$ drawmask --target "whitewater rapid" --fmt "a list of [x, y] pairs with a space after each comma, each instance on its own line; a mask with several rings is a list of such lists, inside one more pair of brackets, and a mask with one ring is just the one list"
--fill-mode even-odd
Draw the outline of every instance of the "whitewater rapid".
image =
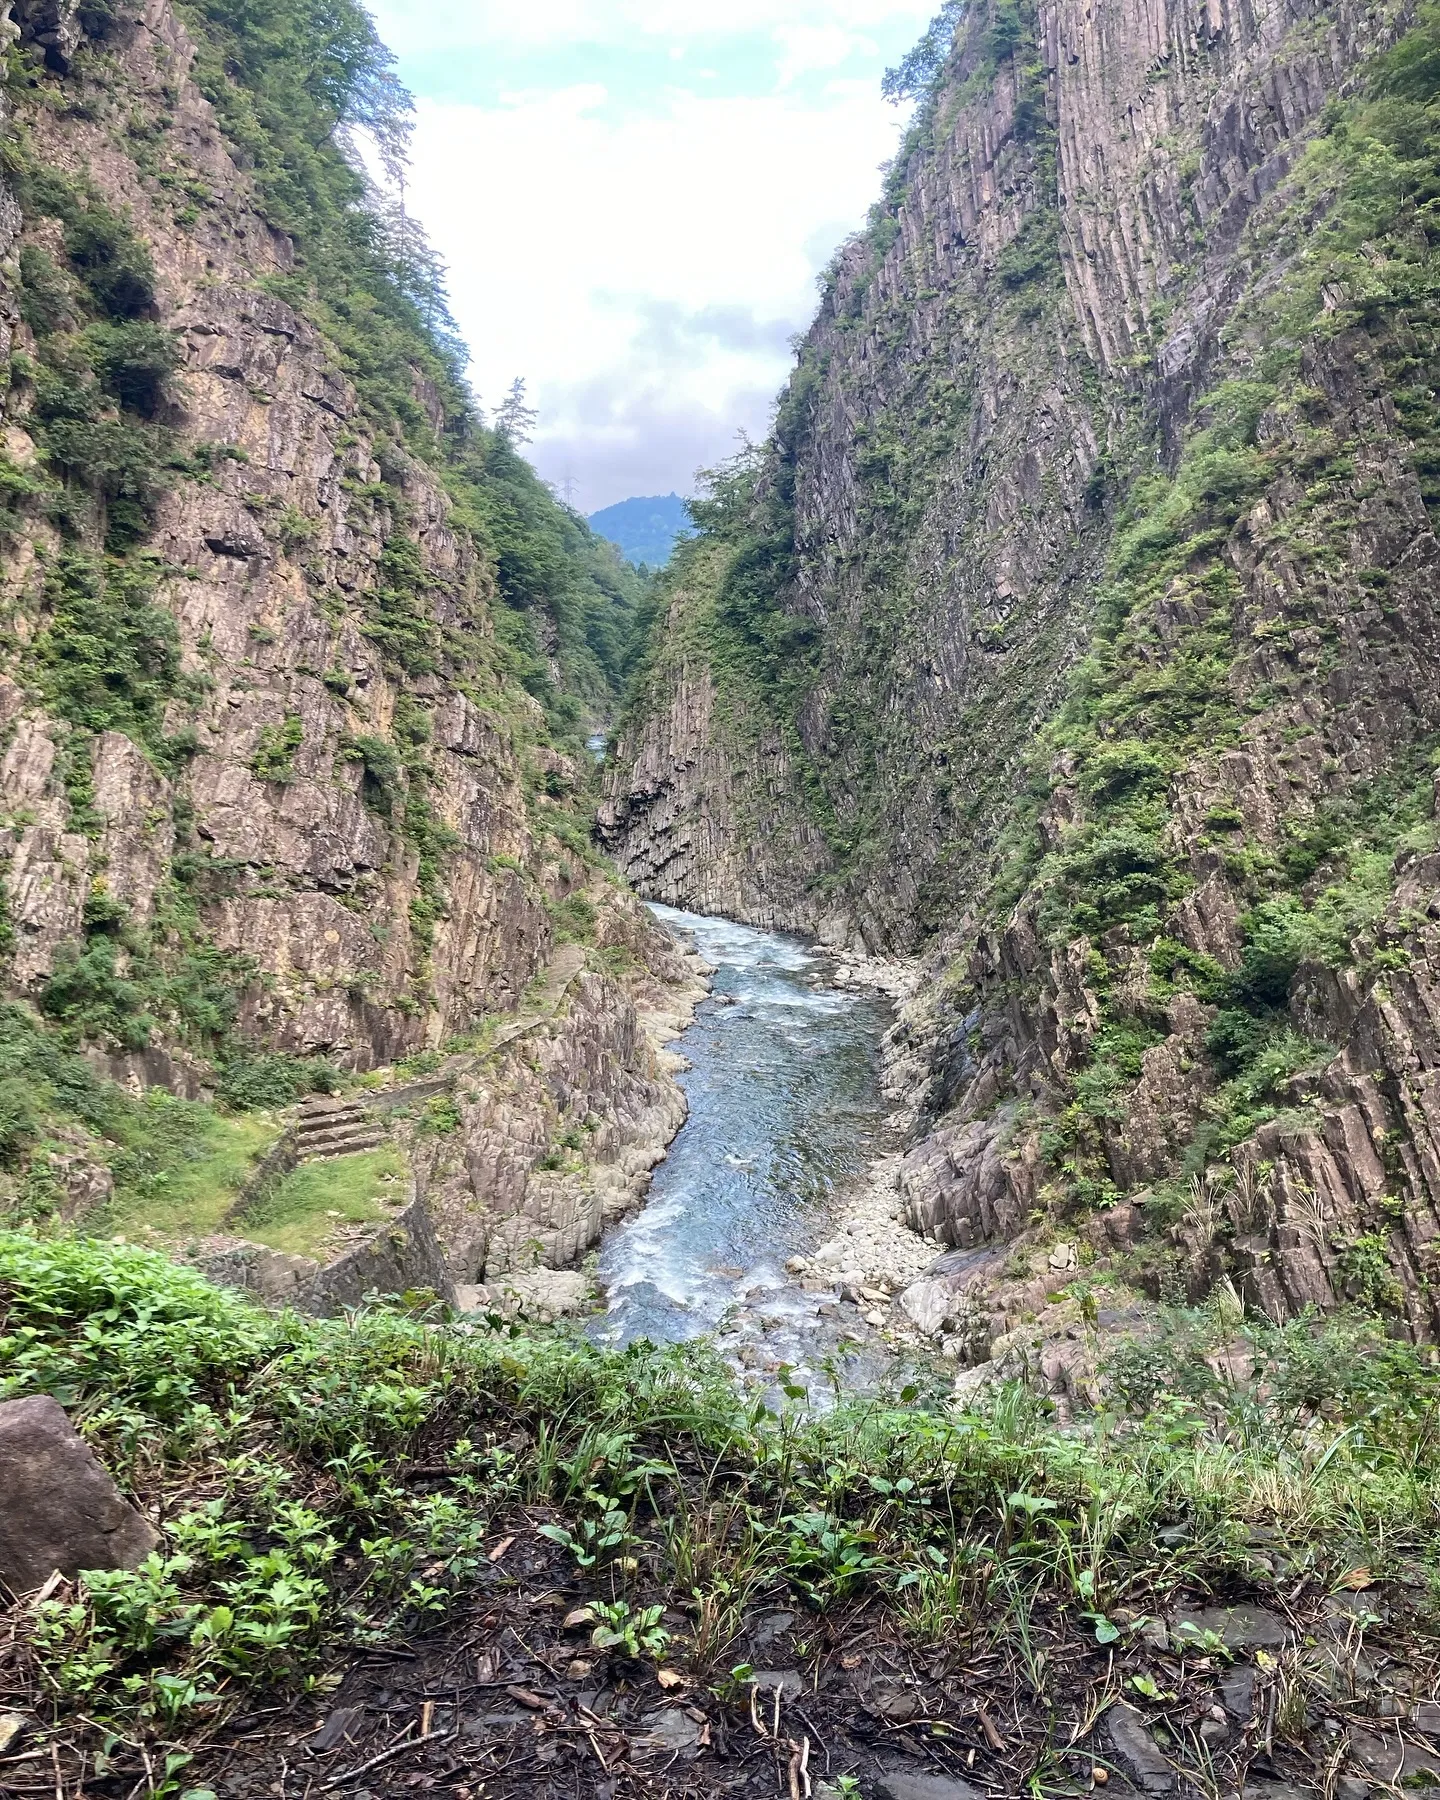
[[678, 1045], [692, 1065], [682, 1079], [691, 1111], [640, 1212], [606, 1236], [598, 1272], [609, 1310], [595, 1323], [596, 1335], [610, 1342], [679, 1342], [707, 1334], [763, 1337], [770, 1360], [802, 1361], [813, 1351], [823, 1308], [835, 1297], [805, 1291], [786, 1275], [787, 1259], [810, 1252], [826, 1234], [838, 1200], [886, 1146], [889, 1118], [879, 1087], [881, 1038], [890, 1018], [887, 1001], [871, 991], [835, 984], [835, 968], [825, 953], [796, 939], [655, 905], [654, 914], [669, 927], [690, 936], [715, 970], [713, 993]]

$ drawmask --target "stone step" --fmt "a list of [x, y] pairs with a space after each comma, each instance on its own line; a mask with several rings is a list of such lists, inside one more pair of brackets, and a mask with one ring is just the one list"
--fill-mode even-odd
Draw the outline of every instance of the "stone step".
[[351, 1104], [301, 1112], [297, 1125], [298, 1134], [303, 1137], [313, 1132], [327, 1130], [340, 1125], [366, 1121], [370, 1116], [367, 1107]]
[[377, 1125], [368, 1124], [349, 1127], [303, 1140], [299, 1146], [301, 1160], [314, 1160], [341, 1156], [377, 1148], [391, 1141], [389, 1133]]

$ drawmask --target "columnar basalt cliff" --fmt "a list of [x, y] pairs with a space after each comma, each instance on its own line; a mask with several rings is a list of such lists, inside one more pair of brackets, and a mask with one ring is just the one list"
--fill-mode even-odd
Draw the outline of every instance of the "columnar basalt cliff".
[[[443, 1196], [455, 1277], [476, 1279], [505, 1208], [524, 1213], [530, 1169], [586, 1118], [598, 1178], [548, 1206], [545, 1254], [571, 1257], [593, 1240], [606, 1183], [627, 1189], [675, 1129], [682, 1103], [635, 1008], [692, 975], [624, 893], [598, 873], [588, 843], [581, 724], [604, 716], [638, 591], [633, 573], [549, 496], [501, 431], [481, 425], [456, 374], [411, 226], [395, 245], [342, 151], [346, 55], [389, 79], [364, 13], [347, 14], [328, 39], [285, 41], [304, 21], [232, 22], [225, 8], [16, 3], [6, 11], [10, 48], [0, 229], [0, 352], [4, 365], [0, 826], [8, 990], [111, 1077], [278, 1106], [315, 1083], [496, 1032], [562, 954], [579, 960], [573, 991], [546, 1015], [544, 1063], [507, 1121], [480, 1129], [474, 1182]], [[68, 1195], [111, 1157], [104, 1136], [73, 1120], [60, 1126]], [[13, 1171], [52, 1122], [35, 1118], [6, 1136]], [[505, 1180], [479, 1166], [509, 1130]]]
[[899, 1032], [929, 1057], [928, 1130], [902, 1179], [911, 1221], [959, 1247], [1081, 1232], [1153, 1292], [1197, 1295], [1228, 1278], [1274, 1317], [1355, 1300], [1429, 1336], [1440, 1187], [1434, 1124], [1434, 745], [1440, 731], [1433, 206], [1439, 167], [1432, 11], [1401, 5], [1002, 4], [949, 8], [896, 83], [921, 93], [918, 117], [866, 232], [842, 250], [765, 451], [720, 473], [672, 582], [669, 618], [627, 726], [601, 816], [601, 833], [640, 888], [882, 950], [926, 950], [934, 980]]

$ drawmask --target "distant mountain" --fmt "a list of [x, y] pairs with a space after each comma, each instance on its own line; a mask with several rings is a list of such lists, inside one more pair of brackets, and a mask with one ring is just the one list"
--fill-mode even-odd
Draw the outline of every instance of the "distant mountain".
[[685, 501], [674, 492], [667, 496], [626, 499], [589, 516], [588, 523], [595, 532], [616, 545], [630, 562], [656, 568], [663, 567], [669, 560], [678, 538], [692, 531]]

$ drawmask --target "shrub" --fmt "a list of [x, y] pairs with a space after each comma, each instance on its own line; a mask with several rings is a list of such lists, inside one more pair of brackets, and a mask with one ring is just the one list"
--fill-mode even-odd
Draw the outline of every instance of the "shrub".
[[1158, 927], [1159, 907], [1175, 895], [1177, 876], [1155, 830], [1128, 823], [1079, 827], [1050, 861], [1053, 874], [1044, 916], [1051, 929], [1095, 935], [1124, 922], [1137, 929]]
[[76, 200], [63, 211], [65, 249], [71, 263], [103, 313], [118, 319], [136, 319], [152, 306], [155, 295], [155, 270], [150, 254], [127, 221], [92, 194]]
[[1140, 740], [1101, 741], [1086, 758], [1081, 779], [1082, 790], [1091, 800], [1116, 801], [1126, 797], [1146, 798], [1165, 793], [1173, 768], [1173, 762], [1153, 746]]
[[126, 1246], [65, 1239], [42, 1243], [22, 1233], [0, 1233], [0, 1312], [9, 1335], [0, 1354], [0, 1397], [47, 1392], [71, 1408], [87, 1398], [141, 1409], [162, 1423], [177, 1424], [200, 1395], [247, 1370], [268, 1334], [264, 1316], [239, 1299], [209, 1285], [199, 1275], [150, 1252]]
[[70, 279], [47, 252], [35, 245], [25, 244], [20, 253], [21, 294], [20, 307], [22, 317], [37, 338], [43, 338], [74, 323], [75, 297]]
[[167, 380], [179, 365], [180, 351], [175, 335], [155, 323], [133, 322], [91, 324], [81, 335], [81, 347], [105, 390], [119, 404], [149, 419], [155, 416], [163, 400]]
[[151, 256], [127, 219], [111, 208], [85, 180], [71, 177], [54, 168], [22, 163], [15, 173], [21, 201], [27, 211], [45, 213], [61, 221], [65, 251], [71, 265], [99, 312], [116, 319], [137, 319], [154, 304], [155, 272]]
[[262, 728], [257, 746], [250, 763], [251, 772], [260, 780], [284, 784], [294, 780], [294, 759], [304, 740], [303, 720], [300, 714], [287, 714], [282, 724], [269, 724]]
[[153, 603], [153, 570], [143, 562], [124, 563], [68, 551], [51, 566], [44, 589], [48, 616], [31, 649], [32, 670], [50, 711], [85, 731], [121, 730], [147, 746], [161, 743], [164, 705], [182, 689], [178, 632], [172, 614]]
[[340, 754], [343, 759], [360, 762], [363, 769], [362, 794], [366, 804], [386, 817], [391, 815], [399, 798], [404, 766], [399, 750], [388, 740], [369, 733], [345, 740], [341, 745]]
[[0, 1162], [13, 1169], [22, 1154], [39, 1134], [44, 1116], [41, 1101], [41, 1091], [35, 1081], [23, 1075], [10, 1074], [0, 1076]]
[[339, 1079], [333, 1066], [319, 1059], [300, 1059], [280, 1054], [257, 1053], [243, 1048], [233, 1050], [223, 1062], [216, 1095], [223, 1101], [239, 1110], [272, 1110], [286, 1107], [305, 1094], [315, 1092], [334, 1092]]
[[89, 1041], [110, 1040], [129, 1050], [146, 1048], [159, 1022], [149, 1007], [150, 996], [145, 987], [122, 972], [116, 943], [106, 935], [90, 939], [83, 948], [69, 943], [58, 951], [55, 969], [38, 996], [42, 1012], [64, 1026], [72, 1039]]
[[996, 267], [1002, 285], [1008, 290], [1015, 291], [1058, 274], [1061, 267], [1058, 215], [1050, 209], [1029, 214], [1018, 233], [1001, 252]]
[[557, 940], [563, 942], [590, 943], [594, 941], [597, 914], [594, 904], [578, 893], [548, 907]]

